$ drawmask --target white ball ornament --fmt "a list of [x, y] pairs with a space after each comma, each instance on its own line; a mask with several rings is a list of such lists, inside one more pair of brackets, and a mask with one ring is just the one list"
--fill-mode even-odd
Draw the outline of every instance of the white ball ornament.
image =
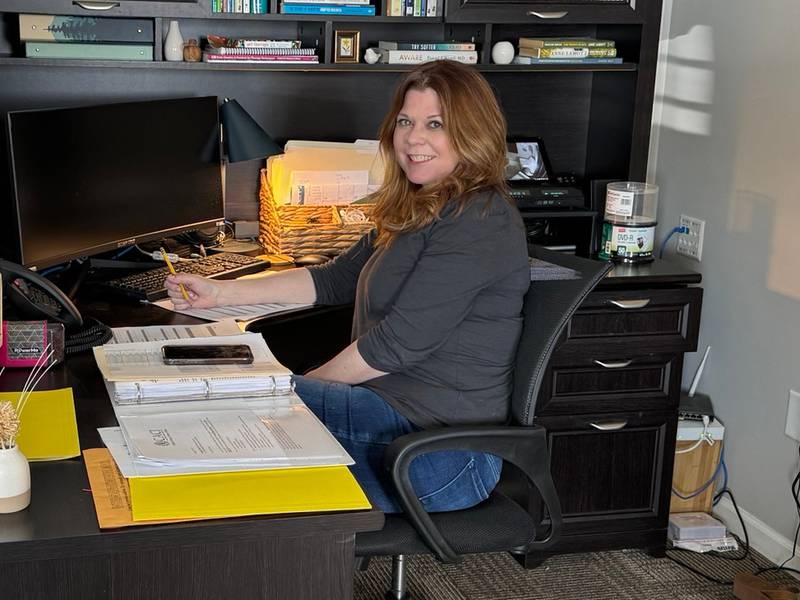
[[515, 52], [513, 44], [507, 41], [501, 41], [494, 44], [491, 54], [492, 60], [495, 64], [510, 64], [514, 58]]
[[377, 49], [373, 48], [367, 48], [365, 52], [364, 59], [366, 63], [371, 64], [376, 64], [380, 59], [381, 54]]

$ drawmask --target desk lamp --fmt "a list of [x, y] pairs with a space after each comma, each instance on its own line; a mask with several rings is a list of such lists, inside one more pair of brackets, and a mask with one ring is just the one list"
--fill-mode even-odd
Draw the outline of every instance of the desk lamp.
[[226, 97], [220, 107], [220, 117], [222, 128], [222, 137], [224, 153], [222, 162], [223, 168], [223, 189], [226, 189], [226, 164], [264, 158], [282, 153], [283, 151], [264, 130], [244, 109], [237, 101]]
[[282, 150], [246, 111], [242, 107], [236, 100], [225, 98], [220, 108], [220, 114], [223, 131], [223, 144], [226, 157], [228, 162], [238, 162], [267, 157], [282, 153]]

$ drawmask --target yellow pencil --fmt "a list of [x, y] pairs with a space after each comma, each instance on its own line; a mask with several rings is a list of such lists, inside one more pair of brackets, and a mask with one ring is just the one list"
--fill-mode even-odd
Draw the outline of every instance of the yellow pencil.
[[[164, 261], [169, 271], [173, 275], [177, 275], [176, 271], [163, 247], [161, 247], [160, 250]], [[180, 289], [184, 299], [189, 301], [189, 296], [183, 284], [179, 284]]]

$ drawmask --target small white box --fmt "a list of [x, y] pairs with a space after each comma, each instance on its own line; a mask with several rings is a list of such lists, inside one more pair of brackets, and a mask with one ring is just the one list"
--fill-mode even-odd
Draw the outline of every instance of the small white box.
[[670, 514], [668, 529], [668, 537], [672, 540], [691, 540], [724, 538], [727, 533], [726, 527], [719, 521], [715, 519], [706, 513], [700, 512], [691, 512], [687, 513], [682, 513]]
[[[694, 441], [699, 440], [705, 427], [701, 421], [687, 420], [678, 420], [677, 441]], [[708, 425], [708, 433], [713, 440], [718, 441], [722, 440], [724, 436], [724, 427], [717, 420]]]

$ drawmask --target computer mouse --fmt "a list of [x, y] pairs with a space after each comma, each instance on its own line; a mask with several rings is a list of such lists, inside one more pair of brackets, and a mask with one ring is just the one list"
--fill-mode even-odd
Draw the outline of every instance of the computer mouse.
[[322, 264], [328, 261], [330, 257], [324, 255], [316, 254], [308, 254], [294, 258], [294, 262], [296, 266], [304, 266], [317, 265]]

